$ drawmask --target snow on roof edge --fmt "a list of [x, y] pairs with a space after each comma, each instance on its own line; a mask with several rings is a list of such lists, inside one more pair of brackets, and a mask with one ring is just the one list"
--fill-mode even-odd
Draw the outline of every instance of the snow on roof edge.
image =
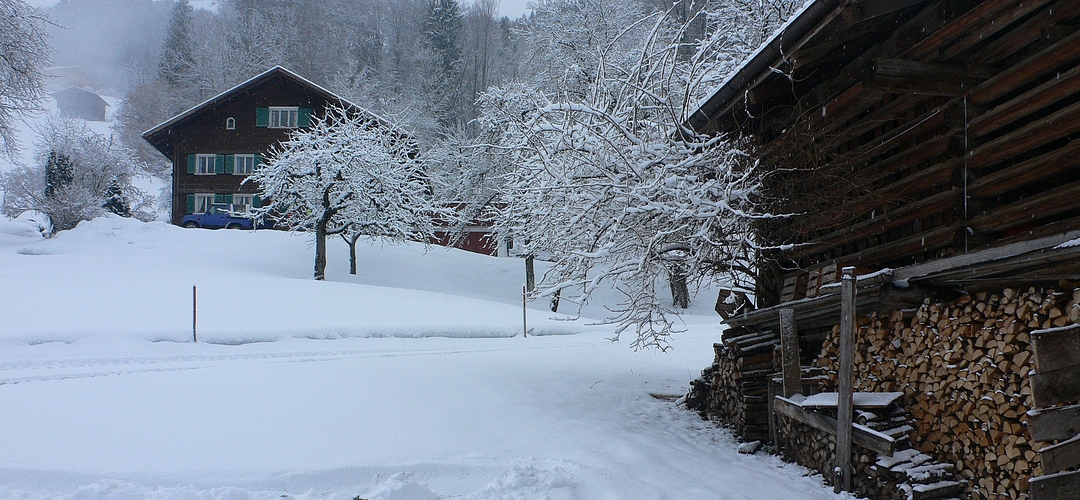
[[[707, 92], [707, 96], [698, 101], [694, 109], [685, 120], [691, 130], [696, 129], [691, 125], [694, 117], [699, 116], [709, 117], [711, 113], [705, 111], [705, 107], [727, 88], [752, 64], [764, 57], [774, 44], [782, 44], [782, 39], [788, 30], [805, 16], [816, 6], [820, 5], [823, 10], [819, 13], [814, 13], [822, 16], [831, 9], [841, 5], [840, 1], [835, 1], [830, 6], [828, 0], [806, 0], [802, 6], [795, 12], [764, 42], [751, 54], [732, 70], [713, 91]], [[718, 108], [734, 97], [734, 94], [725, 98]]]

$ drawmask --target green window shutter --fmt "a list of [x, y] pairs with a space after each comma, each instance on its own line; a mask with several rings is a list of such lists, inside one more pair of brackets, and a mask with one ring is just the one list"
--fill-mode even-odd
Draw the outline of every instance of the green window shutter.
[[196, 170], [196, 155], [190, 153], [187, 157], [187, 173], [194, 174]]
[[224, 197], [224, 203], [228, 204], [232, 204], [233, 202], [233, 195], [231, 194], [226, 194]]
[[269, 114], [270, 116], [269, 108], [257, 108], [256, 113], [256, 127], [264, 128], [269, 126]]
[[215, 174], [223, 174], [225, 171], [225, 155], [215, 155]]
[[297, 122], [297, 126], [301, 128], [311, 127], [311, 122], [312, 108], [299, 108], [298, 111]]
[[214, 194], [214, 203], [216, 204], [220, 204], [225, 203], [225, 199], [224, 194]]
[[254, 167], [258, 167], [260, 165], [264, 162], [263, 156], [260, 154], [255, 153], [257, 154], [254, 154]]
[[194, 213], [195, 203], [195, 194], [188, 194], [186, 197], [186, 215], [190, 215]]
[[262, 200], [260, 196], [258, 195], [253, 195], [252, 206], [254, 208], [261, 208], [262, 206]]
[[229, 174], [234, 173], [235, 163], [235, 155], [229, 154], [231, 155], [225, 155], [224, 173]]

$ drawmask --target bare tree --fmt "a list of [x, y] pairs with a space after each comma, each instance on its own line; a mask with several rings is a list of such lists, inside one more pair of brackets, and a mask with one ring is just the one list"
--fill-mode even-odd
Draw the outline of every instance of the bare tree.
[[39, 109], [39, 101], [44, 98], [43, 77], [42, 70], [49, 60], [50, 51], [45, 30], [48, 19], [43, 13], [20, 0], [0, 0], [0, 151], [11, 156], [19, 149], [13, 131], [13, 121], [21, 115]]
[[[584, 304], [600, 286], [617, 288], [625, 298], [620, 304], [610, 306], [616, 337], [628, 329], [636, 333], [632, 346], [666, 348], [675, 313], [688, 302], [687, 286], [719, 270], [731, 274], [748, 273], [747, 263], [757, 249], [750, 227], [757, 221], [775, 216], [764, 211], [758, 170], [737, 139], [701, 136], [683, 127], [685, 114], [708, 89], [699, 88], [718, 67], [710, 37], [688, 58], [684, 50], [687, 29], [693, 28], [697, 17], [674, 16], [670, 8], [625, 27], [613, 38], [592, 48], [596, 53], [576, 56], [579, 61], [596, 61], [596, 66], [579, 71], [584, 79], [569, 92], [548, 92], [543, 85], [518, 84], [491, 90], [483, 96], [482, 125], [498, 135], [491, 147], [503, 151], [503, 160], [515, 167], [506, 177], [502, 201], [506, 203], [495, 228], [500, 237], [512, 237], [520, 254], [546, 256], [554, 262], [538, 288], [540, 294]], [[665, 283], [671, 288], [672, 301], [661, 300], [657, 287]], [[636, 42], [623, 43], [622, 35]]]

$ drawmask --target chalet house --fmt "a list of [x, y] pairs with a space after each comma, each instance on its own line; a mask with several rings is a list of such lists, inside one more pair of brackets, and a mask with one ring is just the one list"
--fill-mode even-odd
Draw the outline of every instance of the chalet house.
[[[313, 116], [323, 115], [328, 106], [344, 106], [362, 113], [367, 113], [359, 107], [279, 65], [182, 113], [143, 133], [145, 139], [173, 163], [171, 223], [178, 224], [186, 214], [203, 213], [214, 203], [231, 204], [236, 212], [261, 207], [258, 185], [243, 182], [263, 160], [273, 145], [287, 139], [290, 130], [309, 126]], [[453, 246], [480, 253], [505, 255], [506, 250], [489, 238], [490, 225], [478, 223], [467, 226], [464, 238], [459, 241], [452, 239], [449, 229], [437, 232], [434, 243]]]
[[50, 94], [55, 100], [62, 116], [82, 119], [90, 121], [105, 121], [106, 109], [108, 105], [98, 94], [78, 87], [70, 87]]
[[263, 159], [272, 146], [287, 139], [290, 130], [310, 125], [312, 116], [322, 115], [327, 107], [332, 105], [359, 108], [325, 89], [278, 65], [168, 120], [144, 133], [143, 137], [173, 163], [171, 223], [178, 225], [185, 214], [204, 213], [212, 203], [229, 203], [238, 211], [261, 206], [257, 185], [242, 182]]
[[[690, 400], [702, 413], [731, 424], [745, 438], [773, 441], [784, 456], [821, 471], [829, 480], [850, 481], [855, 492], [875, 498], [1080, 498], [1080, 285], [1080, 3], [1075, 0], [814, 0], [798, 12], [788, 24], [721, 85], [687, 121], [696, 131], [744, 136], [764, 170], [766, 191], [788, 217], [761, 222], [755, 236], [765, 249], [757, 256], [755, 292], [744, 308], [732, 298], [717, 304], [729, 328], [715, 348], [715, 361], [693, 385]], [[852, 353], [854, 397], [839, 398], [841, 350]], [[855, 309], [851, 347], [841, 346], [841, 311], [851, 310]], [[834, 456], [843, 433], [856, 444], [850, 457]], [[839, 458], [854, 468], [846, 477], [833, 476]], [[838, 410], [853, 403], [854, 417]]]

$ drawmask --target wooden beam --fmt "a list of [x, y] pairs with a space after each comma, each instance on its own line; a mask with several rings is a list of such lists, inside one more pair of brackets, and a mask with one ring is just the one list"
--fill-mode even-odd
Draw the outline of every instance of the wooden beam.
[[1080, 186], [1080, 180], [1035, 194], [1009, 204], [997, 207], [970, 220], [970, 227], [977, 231], [986, 232], [997, 232], [1020, 226], [1036, 223], [1048, 217], [1075, 209], [1080, 207], [1080, 198], [1076, 194]]
[[1043, 33], [1046, 29], [1080, 15], [1080, 3], [1073, 0], [1059, 0], [1042, 12], [1038, 13], [1020, 26], [1007, 32], [996, 40], [981, 47], [971, 59], [977, 61], [990, 64], [1005, 60], [1031, 44], [1043, 40]]
[[921, 4], [925, 3], [929, 0], [863, 0], [850, 5], [847, 9], [850, 14], [857, 19], [863, 20], [870, 19], [890, 14]]
[[944, 247], [949, 243], [953, 241], [957, 234], [964, 226], [961, 221], [924, 232], [861, 250], [850, 254], [844, 255], [839, 258], [847, 262], [869, 267], [876, 266], [882, 260], [894, 261]]
[[782, 394], [786, 399], [801, 392], [802, 387], [799, 348], [794, 310], [789, 308], [779, 309], [779, 317], [781, 337], [781, 358], [783, 370], [783, 387]]
[[1075, 324], [1064, 327], [1032, 331], [1031, 335], [1034, 355], [1034, 367], [1037, 372], [1048, 372], [1061, 369], [1066, 369], [1080, 366], [1080, 326]]
[[1080, 66], [1077, 66], [1042, 84], [972, 119], [968, 127], [968, 133], [974, 137], [978, 137], [1008, 125], [1033, 114], [1061, 100], [1071, 96], [1080, 91]]
[[1070, 439], [1060, 443], [1043, 448], [1039, 452], [1044, 473], [1050, 474], [1059, 472], [1063, 470], [1075, 467], [1080, 465], [1080, 434]]
[[[907, 224], [919, 218], [931, 216], [954, 207], [961, 198], [963, 192], [959, 187], [912, 202], [903, 204], [897, 209], [883, 213], [874, 219], [870, 219], [851, 225], [846, 226], [836, 231], [814, 239], [814, 244], [796, 248], [790, 254], [793, 259], [807, 256], [863, 238], [884, 233], [890, 230]], [[900, 199], [894, 199], [890, 202], [897, 203]]]
[[1020, 87], [1035, 80], [1048, 73], [1080, 59], [1080, 31], [1077, 32], [1013, 65], [983, 83], [971, 91], [969, 95], [970, 102], [979, 106], [983, 106], [1002, 97]]
[[992, 140], [971, 150], [969, 154], [968, 167], [973, 170], [983, 169], [1051, 142], [1068, 136], [1080, 131], [1080, 103], [1074, 103], [1052, 114], [1029, 123], [1020, 128]]
[[1075, 471], [1036, 477], [1032, 478], [1029, 482], [1029, 494], [1033, 500], [1074, 500], [1080, 497], [1080, 471]]
[[1057, 405], [1074, 403], [1080, 400], [1080, 370], [1069, 368], [1043, 372], [1037, 372], [1031, 375], [1032, 397], [1036, 407], [1040, 408]]
[[850, 266], [842, 269], [840, 332], [839, 337], [837, 428], [836, 454], [835, 467], [840, 473], [843, 486], [838, 483], [833, 492], [851, 491], [853, 471], [851, 464], [851, 428], [853, 417], [853, 382], [855, 339], [856, 299], [856, 269]]
[[972, 74], [964, 65], [922, 62], [899, 59], [875, 58], [865, 80], [867, 88], [887, 92], [945, 96], [960, 96], [986, 79]]
[[[792, 400], [777, 396], [773, 401], [773, 407], [776, 412], [817, 429], [835, 435], [837, 434], [837, 420], [819, 413], [804, 410], [800, 405]], [[891, 437], [859, 424], [852, 424], [852, 442], [861, 447], [886, 456], [892, 456], [895, 450], [896, 441]]]
[[984, 19], [982, 23], [978, 28], [967, 31], [965, 36], [955, 43], [940, 52], [938, 57], [945, 60], [952, 59], [989, 39], [1002, 30], [1036, 10], [1043, 7], [1053, 0], [1025, 0], [1012, 5], [992, 18]]
[[893, 281], [919, 280], [946, 272], [961, 270], [962, 268], [1052, 248], [1066, 242], [1080, 238], [1080, 231], [1069, 232], [1032, 240], [1028, 240], [1010, 244], [967, 253], [943, 259], [936, 260], [897, 269], [893, 271]]
[[924, 60], [936, 54], [939, 49], [959, 37], [970, 32], [986, 19], [993, 17], [1000, 13], [1017, 2], [1019, 0], [986, 0], [950, 22], [901, 53], [900, 57], [915, 60]]
[[1020, 188], [1032, 183], [1050, 178], [1080, 167], [1080, 140], [1072, 140], [1066, 145], [1055, 150], [982, 176], [969, 183], [969, 195], [973, 197], [993, 197]]
[[1080, 404], [1051, 409], [1042, 409], [1029, 412], [1027, 426], [1032, 439], [1036, 441], [1046, 442], [1070, 439], [1080, 434]]

